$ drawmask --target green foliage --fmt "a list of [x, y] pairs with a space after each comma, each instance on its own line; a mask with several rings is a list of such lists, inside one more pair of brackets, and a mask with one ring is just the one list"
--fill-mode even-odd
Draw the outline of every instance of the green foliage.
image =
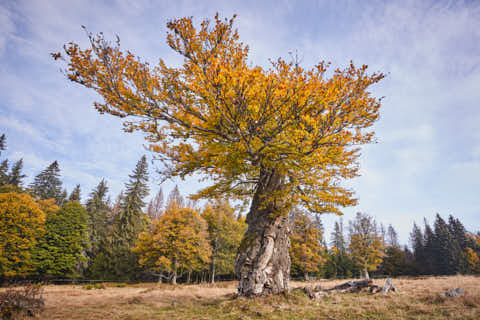
[[120, 212], [117, 223], [116, 228], [117, 235], [122, 243], [130, 248], [134, 246], [139, 233], [145, 230], [147, 220], [142, 210], [145, 205], [144, 198], [148, 196], [149, 190], [147, 185], [148, 179], [148, 170], [146, 157], [142, 156], [138, 162], [135, 169], [131, 175], [128, 183], [126, 184], [125, 193], [121, 203]]
[[59, 178], [60, 176], [60, 171], [59, 166], [57, 161], [55, 161], [51, 164], [44, 170], [36, 176], [35, 176], [34, 180], [30, 186], [31, 194], [41, 199], [56, 199], [57, 204], [61, 206], [62, 200], [62, 183]]
[[0, 186], [7, 185], [9, 180], [8, 169], [9, 169], [8, 160], [6, 159], [2, 161], [2, 162], [0, 165]]
[[45, 225], [45, 214], [41, 207], [32, 197], [27, 194], [11, 192], [7, 193], [0, 193], [0, 275], [5, 277], [26, 276], [32, 273], [34, 269], [34, 261], [32, 257], [32, 251], [35, 247], [40, 237], [43, 237]]
[[59, 210], [51, 212], [47, 215], [45, 236], [40, 240], [35, 253], [35, 257], [37, 265], [37, 272], [48, 277], [78, 277], [82, 271], [82, 267], [86, 260], [85, 253], [88, 243], [88, 235], [87, 214], [85, 209], [77, 202], [69, 202]]
[[227, 201], [217, 200], [211, 204], [205, 207], [202, 213], [202, 217], [207, 223], [208, 229], [208, 237], [212, 249], [212, 253], [210, 265], [210, 272], [212, 283], [216, 274], [232, 274], [234, 271], [234, 266], [236, 254], [241, 241], [246, 229], [246, 224], [243, 218], [237, 219], [234, 214], [234, 210]]
[[8, 177], [8, 184], [14, 186], [21, 188], [23, 184], [23, 179], [27, 176], [23, 174], [22, 175], [23, 163], [23, 159], [20, 159], [14, 164]]
[[75, 201], [80, 202], [81, 200], [81, 193], [80, 184], [77, 184], [73, 190], [68, 198], [69, 201]]

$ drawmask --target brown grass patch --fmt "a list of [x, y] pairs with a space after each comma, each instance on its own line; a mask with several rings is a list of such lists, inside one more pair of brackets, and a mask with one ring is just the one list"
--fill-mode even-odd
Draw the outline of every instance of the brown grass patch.
[[[387, 295], [363, 293], [353, 294], [331, 294], [318, 301], [313, 301], [297, 290], [293, 294], [254, 299], [235, 298], [236, 282], [225, 282], [217, 284], [183, 285], [174, 286], [165, 284], [149, 283], [117, 287], [113, 284], [106, 284], [104, 290], [86, 290], [79, 286], [66, 285], [58, 286], [46, 286], [44, 293], [46, 303], [45, 310], [39, 319], [260, 319], [439, 319], [480, 319], [480, 278], [471, 276], [455, 276], [451, 277], [435, 277], [399, 278], [393, 280], [394, 285], [398, 288], [398, 292]], [[462, 287], [465, 291], [464, 295], [454, 298], [440, 297], [441, 293], [448, 289]], [[346, 280], [336, 280], [330, 281], [322, 280], [308, 283], [310, 286], [319, 284], [324, 288], [329, 288], [344, 282]], [[306, 286], [306, 282], [292, 282], [292, 287]], [[374, 280], [374, 284], [382, 286], [385, 280]]]

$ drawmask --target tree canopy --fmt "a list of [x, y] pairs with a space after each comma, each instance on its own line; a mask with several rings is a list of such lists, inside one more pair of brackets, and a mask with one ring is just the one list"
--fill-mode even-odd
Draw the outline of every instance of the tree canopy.
[[297, 60], [276, 59], [268, 69], [252, 65], [248, 60], [249, 47], [240, 42], [238, 33], [233, 27], [235, 16], [231, 19], [221, 19], [217, 14], [214, 20], [204, 20], [197, 29], [190, 18], [174, 19], [168, 23], [167, 44], [185, 59], [181, 67], [169, 67], [162, 58], [157, 66], [152, 66], [129, 51], [121, 50], [119, 38], [115, 43], [108, 42], [101, 33], [97, 36], [89, 34], [90, 48], [81, 49], [78, 44], [71, 42], [64, 47], [66, 55], [52, 54], [55, 59], [64, 58], [69, 66], [64, 71], [70, 80], [93, 89], [103, 97], [103, 101], [94, 103], [96, 110], [129, 119], [124, 122], [127, 131], [139, 130], [145, 132], [151, 148], [166, 165], [165, 177], [179, 176], [184, 177], [196, 172], [205, 174], [213, 181], [212, 185], [200, 191], [196, 197], [209, 197], [222, 195], [239, 196], [251, 196], [264, 177], [262, 173], [274, 171], [284, 178], [283, 188], [270, 196], [288, 198], [285, 203], [294, 204], [301, 203], [311, 211], [340, 213], [338, 207], [355, 204], [352, 192], [340, 186], [339, 180], [357, 176], [359, 150], [356, 146], [370, 142], [374, 139], [374, 132], [368, 129], [379, 117], [380, 99], [371, 96], [368, 88], [385, 76], [380, 73], [368, 74], [366, 65], [357, 67], [352, 63], [345, 68], [329, 71], [330, 63], [321, 62], [309, 69], [303, 69]]

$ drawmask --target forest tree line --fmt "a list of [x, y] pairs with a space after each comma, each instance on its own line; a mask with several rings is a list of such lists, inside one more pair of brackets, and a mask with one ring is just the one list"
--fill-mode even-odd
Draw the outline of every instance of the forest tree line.
[[[150, 191], [147, 183], [149, 178], [147, 161], [144, 155], [138, 162], [121, 193], [112, 202], [107, 183], [103, 178], [86, 198], [82, 200], [80, 184], [69, 193], [60, 180], [60, 166], [56, 160], [35, 176], [32, 183], [25, 185], [22, 159], [9, 166], [8, 158], [2, 161], [0, 167], [0, 280], [23, 278], [43, 280], [65, 278], [128, 281], [149, 281], [190, 282], [211, 281], [234, 278], [235, 257], [246, 229], [245, 219], [225, 200], [212, 200], [201, 206], [194, 202], [185, 200], [177, 186], [165, 197], [160, 188], [147, 204]], [[346, 278], [373, 275], [377, 276], [470, 274], [480, 273], [480, 235], [468, 232], [460, 221], [451, 215], [446, 221], [438, 213], [432, 227], [425, 219], [423, 229], [415, 223], [410, 236], [411, 246], [400, 246], [396, 229], [390, 225], [386, 228], [368, 214], [358, 213], [345, 227], [342, 218], [336, 224], [327, 244], [321, 219], [299, 208], [290, 212], [290, 256], [292, 261], [291, 274], [293, 278]], [[6, 149], [6, 138], [4, 134], [0, 138], [0, 152]]]

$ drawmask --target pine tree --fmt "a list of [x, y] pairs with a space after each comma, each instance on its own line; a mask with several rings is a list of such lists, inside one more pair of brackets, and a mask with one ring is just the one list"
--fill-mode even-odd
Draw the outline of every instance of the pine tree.
[[424, 250], [423, 261], [420, 263], [423, 267], [423, 273], [430, 275], [437, 273], [437, 266], [435, 265], [436, 257], [436, 246], [435, 242], [436, 240], [435, 235], [431, 228], [426, 219], [424, 219], [424, 241], [423, 239], [424, 246]]
[[424, 267], [425, 257], [425, 250], [424, 237], [420, 228], [414, 223], [412, 232], [410, 234], [410, 240], [414, 258], [416, 268], [418, 273], [424, 273], [425, 269]]
[[67, 200], [68, 196], [68, 193], [65, 187], [59, 196], [57, 200], [57, 204], [60, 206], [63, 206]]
[[1, 151], [7, 150], [6, 149], [6, 138], [5, 134], [2, 134], [0, 137], [0, 154], [1, 156]]
[[41, 199], [56, 199], [58, 205], [60, 205], [62, 194], [62, 183], [59, 178], [60, 176], [60, 171], [59, 166], [57, 161], [55, 161], [34, 178], [34, 182], [30, 185], [31, 193], [35, 196]]
[[88, 275], [94, 277], [101, 277], [105, 279], [109, 279], [111, 256], [111, 241], [109, 227], [112, 223], [112, 215], [107, 202], [108, 188], [106, 181], [102, 179], [92, 192], [87, 200], [86, 205], [89, 233], [89, 240], [90, 246], [87, 252], [89, 259], [89, 264], [87, 272]]
[[9, 178], [8, 171], [9, 167], [8, 163], [8, 159], [6, 159], [1, 163], [0, 168], [0, 186], [3, 186], [8, 184]]
[[339, 222], [335, 222], [334, 229], [331, 236], [331, 245], [336, 248], [341, 252], [345, 252], [346, 250], [346, 244], [343, 226], [343, 219], [342, 221], [341, 217]]
[[457, 258], [460, 254], [460, 249], [453, 236], [450, 232], [449, 227], [445, 221], [437, 213], [434, 228], [435, 232], [434, 255], [434, 259], [436, 270], [436, 274], [449, 275], [454, 274], [459, 271], [459, 266]]
[[23, 184], [23, 179], [27, 176], [23, 174], [22, 175], [23, 163], [23, 159], [20, 159], [14, 164], [8, 177], [8, 184], [14, 186], [19, 187], [21, 188]]
[[77, 184], [71, 193], [68, 199], [70, 202], [75, 201], [80, 202], [81, 200], [81, 193], [80, 184]]
[[138, 162], [135, 169], [131, 175], [129, 175], [130, 179], [125, 188], [125, 195], [121, 204], [120, 214], [117, 227], [118, 235], [127, 247], [133, 247], [138, 236], [138, 234], [144, 230], [146, 226], [146, 221], [142, 209], [145, 205], [144, 199], [148, 196], [149, 190], [147, 184], [148, 180], [147, 163], [146, 157], [142, 156]]

